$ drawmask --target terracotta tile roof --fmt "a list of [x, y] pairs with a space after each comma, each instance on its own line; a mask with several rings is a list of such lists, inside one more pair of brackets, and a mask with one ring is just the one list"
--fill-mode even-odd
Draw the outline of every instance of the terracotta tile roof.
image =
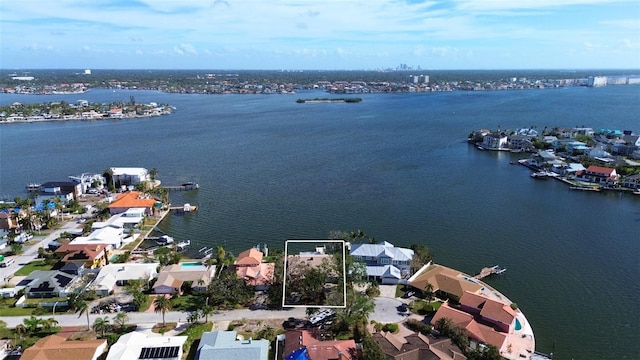
[[611, 168], [604, 167], [592, 165], [591, 165], [585, 170], [588, 172], [603, 174], [607, 175], [611, 175], [612, 173], [615, 169]]
[[21, 360], [67, 360], [71, 359], [78, 360], [90, 360], [95, 358], [106, 349], [106, 340], [70, 341], [66, 341], [65, 337], [57, 335], [51, 335], [38, 341], [32, 346], [24, 350]]
[[460, 326], [467, 330], [469, 337], [485, 343], [493, 345], [500, 349], [503, 347], [504, 343], [507, 338], [508, 334], [506, 333], [496, 331], [494, 328], [477, 322], [472, 315], [457, 309], [451, 308], [448, 304], [444, 304], [438, 309], [431, 322], [434, 326], [440, 318], [448, 318], [452, 320], [453, 324]]
[[69, 243], [63, 245], [54, 252], [57, 254], [65, 255], [63, 261], [77, 260], [79, 259], [88, 260], [92, 260], [104, 255], [104, 251], [110, 247], [110, 244], [73, 244]]
[[460, 301], [461, 305], [470, 307], [479, 310], [479, 312], [482, 317], [497, 321], [507, 325], [512, 324], [516, 316], [516, 312], [508, 304], [492, 299], [486, 297], [482, 295], [467, 292], [461, 297]]
[[239, 266], [255, 266], [259, 265], [262, 261], [263, 253], [255, 248], [251, 248], [251, 249], [241, 252], [238, 256], [234, 264], [234, 265]]
[[296, 350], [302, 347], [306, 347], [310, 358], [314, 360], [323, 360], [338, 359], [340, 354], [342, 354], [342, 360], [356, 360], [356, 348], [354, 340], [344, 340], [322, 341], [313, 336], [312, 332], [305, 330], [289, 330], [286, 332], [285, 351], [287, 355]]
[[456, 270], [439, 265], [433, 265], [429, 266], [426, 270], [408, 281], [410, 285], [420, 289], [425, 289], [428, 283], [432, 285], [435, 292], [439, 290], [454, 295], [460, 299], [463, 295], [465, 291], [468, 291], [474, 293], [480, 290], [482, 286], [471, 279], [471, 277]]
[[118, 195], [117, 199], [107, 206], [110, 208], [150, 208], [154, 206], [156, 202], [156, 200], [152, 198], [144, 197], [142, 192], [137, 191], [129, 191]]
[[453, 323], [460, 326], [465, 327], [470, 323], [474, 321], [474, 319], [472, 315], [462, 311], [453, 308], [444, 303], [438, 310], [432, 319], [431, 323], [435, 325], [439, 319], [443, 318], [447, 318], [451, 319]]
[[270, 284], [272, 279], [273, 279], [275, 264], [271, 263], [260, 263], [258, 266], [252, 267], [247, 266], [243, 267], [237, 267], [236, 272], [238, 277], [245, 279], [247, 285], [256, 286], [261, 286]]

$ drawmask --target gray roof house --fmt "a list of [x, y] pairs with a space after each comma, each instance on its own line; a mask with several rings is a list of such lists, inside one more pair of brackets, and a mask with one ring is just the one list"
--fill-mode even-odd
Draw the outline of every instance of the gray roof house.
[[371, 279], [380, 281], [384, 284], [392, 284], [397, 283], [401, 278], [409, 276], [411, 262], [414, 254], [412, 249], [396, 247], [387, 241], [376, 244], [354, 244], [351, 246], [350, 253], [354, 258], [355, 261], [364, 262], [367, 268], [367, 274]]
[[38, 270], [33, 272], [24, 279], [18, 283], [17, 287], [24, 287], [26, 298], [42, 298], [61, 297], [66, 296], [67, 291], [72, 283], [77, 279], [77, 276], [65, 273], [65, 272], [54, 270]]
[[219, 359], [230, 360], [243, 360], [247, 359], [258, 360], [267, 360], [269, 347], [269, 340], [236, 340], [237, 335], [236, 331], [224, 331], [218, 330], [216, 331], [203, 333], [196, 355], [196, 360], [215, 360]]

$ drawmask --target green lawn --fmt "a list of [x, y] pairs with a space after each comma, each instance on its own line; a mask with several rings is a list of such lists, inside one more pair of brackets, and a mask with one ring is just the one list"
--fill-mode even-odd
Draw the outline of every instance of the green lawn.
[[213, 326], [213, 322], [209, 322], [205, 324], [198, 323], [189, 325], [189, 327], [179, 335], [183, 336], [187, 336], [187, 340], [183, 346], [184, 353], [187, 354], [187, 359], [195, 359], [196, 351], [203, 333], [212, 331]]
[[9, 307], [0, 307], [0, 316], [24, 316], [26, 317], [32, 315], [34, 308]]
[[44, 260], [34, 260], [21, 268], [14, 274], [17, 276], [26, 276], [37, 270], [51, 270], [53, 266], [54, 265], [50, 265], [46, 264]]

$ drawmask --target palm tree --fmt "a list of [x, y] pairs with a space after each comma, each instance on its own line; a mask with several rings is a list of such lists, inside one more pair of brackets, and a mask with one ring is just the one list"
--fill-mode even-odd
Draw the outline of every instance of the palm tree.
[[155, 298], [154, 303], [154, 311], [157, 313], [162, 313], [163, 327], [166, 326], [165, 317], [166, 312], [170, 311], [171, 309], [171, 303], [169, 299], [167, 297], [163, 296], [159, 296]]
[[431, 283], [427, 283], [425, 287], [424, 292], [425, 296], [429, 302], [433, 300], [435, 294], [434, 293], [434, 287]]
[[23, 324], [17, 324], [15, 328], [15, 333], [20, 336], [21, 339], [23, 337], [21, 336], [27, 333], [27, 327]]
[[58, 325], [59, 322], [52, 317], [53, 318], [43, 319], [42, 322], [42, 326], [44, 331], [50, 332], [52, 328], [53, 328]]
[[225, 249], [220, 245], [217, 245], [216, 248], [217, 256], [216, 258], [219, 265], [221, 265], [223, 264], [226, 253]]
[[43, 320], [33, 315], [31, 317], [23, 319], [23, 322], [27, 329], [30, 333], [33, 333], [37, 331], [39, 327], [43, 325]]
[[114, 325], [115, 325], [121, 330], [122, 330], [126, 327], [127, 323], [129, 320], [129, 318], [127, 314], [123, 312], [118, 312], [114, 318]]
[[104, 337], [106, 331], [109, 327], [109, 320], [106, 316], [104, 317], [99, 317], [95, 319], [93, 326], [94, 331], [97, 332], [101, 333], [101, 337]]
[[207, 304], [201, 308], [200, 311], [200, 317], [204, 317], [205, 319], [205, 325], [208, 321], [208, 316], [212, 314], [214, 310], [214, 308], [210, 305]]
[[87, 331], [90, 330], [90, 323], [89, 314], [90, 312], [89, 307], [89, 303], [83, 299], [81, 299], [76, 302], [76, 312], [78, 312], [78, 318], [84, 314], [82, 313], [86, 314], [87, 322]]

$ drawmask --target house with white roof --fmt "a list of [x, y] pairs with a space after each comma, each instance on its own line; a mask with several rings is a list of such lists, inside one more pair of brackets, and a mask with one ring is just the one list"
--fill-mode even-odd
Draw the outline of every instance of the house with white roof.
[[403, 278], [409, 276], [411, 263], [414, 253], [412, 249], [396, 247], [387, 241], [376, 244], [354, 244], [351, 246], [350, 253], [356, 261], [365, 263], [368, 276], [373, 280], [377, 280], [384, 284], [390, 284], [397, 283]]
[[105, 296], [109, 294], [114, 290], [116, 285], [122, 286], [133, 280], [142, 280], [149, 282], [158, 276], [157, 268], [159, 267], [159, 263], [119, 263], [106, 265], [101, 268], [97, 276], [89, 288], [95, 290], [99, 296]]
[[106, 224], [101, 222], [92, 224], [93, 231], [87, 236], [81, 236], [74, 239], [71, 243], [74, 244], [109, 244], [116, 249], [121, 247], [128, 241], [124, 241], [127, 237], [122, 226], [118, 226], [113, 224], [104, 225]]
[[110, 347], [106, 360], [128, 360], [149, 359], [178, 360], [182, 359], [183, 353], [183, 346], [188, 337], [186, 336], [154, 336], [138, 332], [131, 332], [119, 337], [118, 341]]
[[136, 185], [142, 182], [151, 180], [149, 172], [146, 168], [126, 167], [112, 167], [110, 168], [113, 184], [126, 185]]

